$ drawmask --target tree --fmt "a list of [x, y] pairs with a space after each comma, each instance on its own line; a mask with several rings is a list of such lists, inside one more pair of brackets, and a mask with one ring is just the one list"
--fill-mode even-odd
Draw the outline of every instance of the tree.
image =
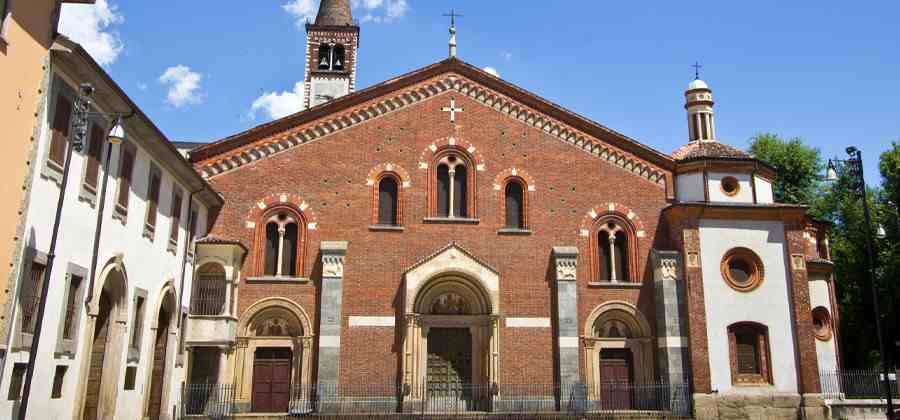
[[793, 138], [787, 141], [780, 138], [777, 134], [767, 133], [761, 133], [751, 139], [750, 153], [756, 158], [776, 168], [777, 174], [774, 184], [775, 188], [774, 194], [776, 201], [781, 203], [813, 205], [820, 194], [822, 185], [820, 180], [824, 165], [819, 150], [805, 145], [801, 138]]

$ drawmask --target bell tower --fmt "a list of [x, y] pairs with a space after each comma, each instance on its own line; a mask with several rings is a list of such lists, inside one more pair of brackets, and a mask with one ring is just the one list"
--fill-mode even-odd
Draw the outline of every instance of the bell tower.
[[713, 108], [714, 104], [711, 88], [699, 77], [699, 71], [700, 65], [696, 64], [695, 78], [689, 85], [685, 93], [686, 102], [685, 107], [688, 115], [689, 131], [689, 142], [705, 142], [716, 141], [716, 134]]
[[353, 19], [349, 0], [322, 0], [315, 22], [306, 24], [307, 36], [307, 48], [305, 70], [305, 108], [317, 106], [355, 91], [357, 64], [357, 54], [360, 28]]

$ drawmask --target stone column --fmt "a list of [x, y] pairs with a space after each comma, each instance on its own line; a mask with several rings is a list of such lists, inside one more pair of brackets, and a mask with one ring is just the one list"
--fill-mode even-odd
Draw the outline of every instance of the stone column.
[[553, 247], [553, 257], [555, 262], [556, 284], [556, 311], [557, 349], [559, 356], [559, 381], [561, 386], [566, 387], [581, 381], [579, 357], [579, 340], [577, 302], [577, 261], [579, 252], [576, 247]]
[[339, 378], [342, 316], [342, 295], [343, 269], [348, 243], [344, 242], [322, 242], [320, 248], [322, 263], [321, 298], [318, 361], [318, 384], [328, 386], [337, 385]]
[[685, 297], [683, 280], [681, 274], [681, 255], [676, 251], [664, 251], [654, 250], [652, 256], [654, 272], [656, 305], [656, 314], [658, 349], [658, 364], [660, 368], [660, 378], [667, 380], [670, 384], [675, 385], [684, 383], [689, 368], [686, 364], [688, 360], [686, 330], [683, 314], [685, 314]]

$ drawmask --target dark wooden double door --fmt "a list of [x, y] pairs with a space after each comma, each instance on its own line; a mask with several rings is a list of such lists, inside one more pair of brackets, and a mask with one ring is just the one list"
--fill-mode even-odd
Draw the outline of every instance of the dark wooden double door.
[[287, 412], [290, 403], [291, 391], [291, 377], [293, 361], [293, 354], [290, 348], [258, 348], [255, 353], [253, 373], [252, 404], [252, 411], [258, 413], [280, 413]]
[[633, 369], [633, 358], [630, 350], [624, 349], [601, 350], [600, 361], [600, 375], [601, 381], [600, 388], [602, 408], [606, 410], [629, 410], [633, 408], [634, 404]]

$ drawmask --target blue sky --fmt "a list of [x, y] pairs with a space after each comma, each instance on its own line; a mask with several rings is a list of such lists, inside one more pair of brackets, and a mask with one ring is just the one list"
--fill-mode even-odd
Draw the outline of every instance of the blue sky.
[[[877, 182], [877, 156], [900, 138], [900, 35], [895, 18], [900, 15], [900, 1], [774, 1], [612, 2], [592, 0], [525, 1], [443, 0], [354, 0], [354, 17], [362, 19], [359, 86], [365, 87], [446, 58], [448, 20], [440, 15], [454, 7], [466, 16], [458, 20], [460, 58], [479, 67], [493, 66], [501, 77], [668, 154], [686, 141], [687, 132], [682, 93], [693, 76], [693, 61], [703, 64], [702, 76], [714, 91], [720, 140], [744, 148], [752, 135], [766, 130], [787, 137], [799, 136], [822, 150], [824, 157], [841, 156], [846, 145], [857, 145], [865, 152], [869, 182]], [[82, 43], [172, 140], [209, 141], [227, 136], [291, 111], [301, 99], [293, 91], [302, 79], [306, 32], [296, 23], [315, 11], [317, 0], [200, 0], [163, 2], [99, 0], [95, 6], [65, 5], [60, 29]]]

